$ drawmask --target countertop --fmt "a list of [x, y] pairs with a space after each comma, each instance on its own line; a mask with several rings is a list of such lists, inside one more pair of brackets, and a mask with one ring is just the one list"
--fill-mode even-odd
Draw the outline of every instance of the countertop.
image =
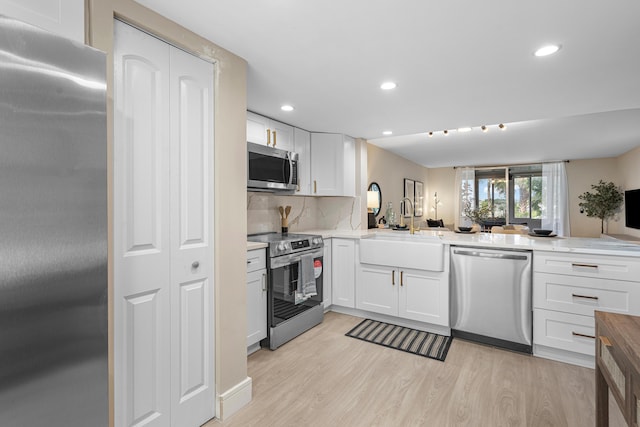
[[361, 239], [373, 237], [377, 234], [396, 235], [408, 240], [419, 239], [437, 239], [444, 244], [509, 249], [521, 249], [539, 251], [597, 254], [636, 257], [640, 258], [640, 244], [621, 240], [597, 238], [559, 237], [542, 237], [514, 234], [484, 233], [463, 234], [450, 231], [428, 230], [422, 230], [411, 236], [408, 231], [395, 231], [387, 229], [371, 229], [369, 230], [313, 230], [297, 231], [297, 233], [320, 235], [324, 238], [340, 238]]
[[264, 248], [268, 247], [267, 246], [267, 244], [262, 242], [257, 242], [247, 241], [247, 251]]

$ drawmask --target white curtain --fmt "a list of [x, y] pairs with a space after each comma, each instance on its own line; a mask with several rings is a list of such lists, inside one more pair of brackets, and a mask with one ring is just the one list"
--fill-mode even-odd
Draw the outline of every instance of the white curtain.
[[542, 173], [543, 182], [542, 185], [542, 199], [543, 203], [541, 228], [546, 229], [552, 229], [558, 236], [570, 236], [569, 209], [568, 187], [567, 182], [566, 170], [564, 162], [543, 164]]
[[472, 167], [468, 167], [460, 168], [459, 166], [456, 170], [455, 185], [454, 208], [454, 225], [456, 229], [461, 225], [464, 226], [472, 226], [471, 221], [462, 213], [467, 199], [473, 204], [474, 199], [475, 179], [475, 169]]

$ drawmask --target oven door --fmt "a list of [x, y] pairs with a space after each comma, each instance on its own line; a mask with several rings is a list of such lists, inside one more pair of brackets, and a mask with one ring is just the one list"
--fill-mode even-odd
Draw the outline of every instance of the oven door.
[[[280, 324], [287, 321], [317, 305], [321, 305], [323, 300], [322, 294], [323, 280], [323, 248], [290, 255], [271, 258], [269, 272], [268, 313], [268, 320], [271, 327], [275, 327]], [[310, 266], [303, 267], [303, 262], [311, 262], [315, 284], [315, 289], [309, 288], [304, 289], [302, 279], [304, 274], [303, 269]], [[309, 254], [311, 259], [304, 257]]]

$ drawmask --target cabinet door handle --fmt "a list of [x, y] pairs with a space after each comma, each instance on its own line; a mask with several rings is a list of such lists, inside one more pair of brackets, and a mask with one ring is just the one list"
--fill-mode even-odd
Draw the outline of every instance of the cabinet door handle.
[[572, 335], [574, 336], [586, 338], [594, 339], [597, 337], [590, 335], [585, 334], [574, 332], [576, 331], [572, 331]]
[[317, 182], [318, 181], [314, 180], [314, 194], [318, 193], [317, 192]]
[[591, 264], [577, 263], [571, 263], [572, 267], [578, 267], [589, 268], [598, 269], [598, 265]]
[[395, 284], [395, 270], [392, 270], [392, 286], [396, 285]]
[[403, 286], [403, 271], [400, 271], [400, 286]]
[[589, 299], [593, 300], [597, 300], [600, 298], [596, 296], [583, 295], [577, 294], [572, 293], [572, 297], [577, 298]]
[[276, 131], [274, 131], [276, 130], [272, 131], [273, 135], [273, 147], [276, 147], [276, 142], [277, 140], [276, 138], [277, 134], [276, 136]]
[[607, 347], [611, 347], [612, 345], [609, 339], [605, 336], [601, 336], [603, 335], [599, 336], [599, 341], [600, 339], [601, 343]]
[[270, 129], [268, 129], [266, 130], [267, 134], [267, 146], [269, 146], [271, 142], [271, 133]]
[[265, 292], [267, 291], [266, 282], [266, 273], [263, 273], [262, 276], [262, 291]]

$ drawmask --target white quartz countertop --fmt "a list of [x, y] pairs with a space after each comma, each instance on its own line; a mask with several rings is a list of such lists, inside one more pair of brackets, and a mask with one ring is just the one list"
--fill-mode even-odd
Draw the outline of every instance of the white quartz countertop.
[[263, 242], [259, 242], [247, 241], [247, 251], [258, 249], [265, 248], [268, 246], [267, 244]]
[[542, 251], [595, 254], [640, 257], [640, 244], [620, 240], [596, 238], [558, 237], [539, 237], [526, 235], [512, 234], [484, 233], [463, 234], [450, 231], [422, 230], [411, 236], [408, 231], [395, 231], [387, 229], [372, 229], [370, 230], [309, 230], [301, 231], [297, 233], [320, 235], [324, 238], [343, 238], [358, 239], [387, 236], [391, 238], [402, 238], [408, 241], [423, 239], [437, 239], [445, 244], [455, 245], [504, 249], [520, 249]]

